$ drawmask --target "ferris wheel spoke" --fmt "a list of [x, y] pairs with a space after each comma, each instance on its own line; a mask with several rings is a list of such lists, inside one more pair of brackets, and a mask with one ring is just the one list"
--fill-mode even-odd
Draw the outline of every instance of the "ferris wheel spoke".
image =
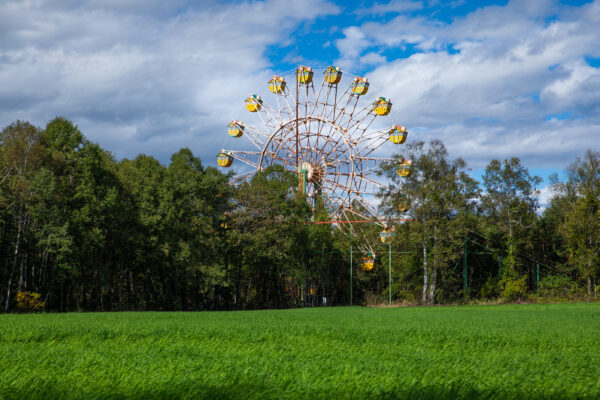
[[264, 147], [264, 141], [257, 135], [257, 131], [253, 129], [246, 125], [246, 129], [244, 131], [244, 135], [258, 150], [262, 150]]
[[318, 92], [313, 92], [313, 107], [310, 112], [310, 116], [316, 113], [319, 102], [319, 99], [322, 91], [326, 83], [325, 79], [323, 79], [319, 88]]
[[288, 114], [288, 120], [295, 118], [295, 108], [291, 106], [296, 103], [295, 97], [291, 94], [290, 90], [286, 87], [287, 88], [283, 91], [282, 96], [286, 105], [286, 109]]
[[253, 134], [255, 139], [263, 146], [268, 140], [271, 136], [270, 134], [265, 132], [262, 130], [255, 127], [251, 125], [245, 125], [245, 129], [244, 132], [250, 131]]
[[362, 146], [358, 151], [362, 152], [365, 156], [369, 156], [371, 154], [386, 143], [387, 142], [387, 138], [383, 138], [383, 139], [372, 143], [370, 146]]
[[[352, 132], [352, 136], [356, 137], [360, 137], [362, 142], [363, 135], [365, 134], [365, 133], [370, 127], [375, 120], [376, 116], [374, 113], [370, 113], [372, 114], [367, 114], [363, 119], [354, 126], [349, 128], [349, 132], [350, 130]], [[367, 121], [366, 125], [361, 125], [366, 121]]]
[[360, 143], [360, 147], [358, 147], [358, 152], [368, 155], [381, 146], [386, 143], [390, 139], [387, 135], [387, 130], [377, 130], [368, 134], [364, 134]]
[[251, 177], [255, 174], [257, 170], [253, 169], [253, 170], [240, 174], [237, 175], [231, 178], [234, 185], [238, 185], [244, 182], [245, 182], [249, 181]]
[[[356, 82], [368, 83], [366, 79], [355, 77], [347, 87], [343, 82], [309, 80], [306, 74], [300, 83], [298, 72], [293, 81], [297, 86], [297, 93], [294, 87], [285, 85], [280, 89], [268, 88], [275, 96], [268, 104], [253, 94], [247, 102], [255, 100], [263, 106], [254, 108], [261, 122], [253, 127], [248, 125], [242, 132], [252, 144], [245, 142], [247, 146], [260, 151], [229, 151], [232, 157], [253, 167], [254, 171], [260, 171], [271, 165], [280, 165], [288, 171], [296, 173], [299, 166], [306, 170], [306, 194], [312, 196], [321, 193], [327, 212], [343, 221], [357, 220], [370, 220], [377, 216], [377, 207], [370, 196], [377, 194], [387, 186], [376, 175], [382, 162], [388, 162], [393, 159], [371, 157], [371, 153], [387, 142], [393, 132], [403, 133], [400, 128], [370, 131], [377, 120], [373, 102], [365, 103], [366, 85], [356, 86]], [[361, 242], [360, 249], [373, 248], [368, 242], [366, 232], [370, 231], [365, 225], [356, 231]], [[247, 173], [235, 178], [236, 182], [248, 178], [251, 174]], [[282, 77], [273, 77], [279, 82], [286, 82]], [[339, 223], [342, 230], [350, 225]], [[304, 72], [311, 70], [307, 67], [302, 67]], [[235, 137], [235, 130], [231, 130], [230, 134]]]
[[338, 202], [338, 206], [342, 206], [345, 204], [349, 205], [348, 198], [348, 193], [352, 190], [344, 185], [338, 182], [328, 178], [324, 178], [321, 183], [323, 187], [327, 187], [332, 195], [329, 200]]
[[[365, 187], [363, 193], [373, 195], [377, 195], [381, 190], [386, 188], [386, 186], [379, 182], [369, 178], [365, 176], [360, 176], [357, 178], [362, 181], [366, 182]], [[367, 192], [370, 184], [372, 190], [375, 190], [372, 192]]]
[[372, 117], [366, 128], [360, 133], [364, 133], [372, 123], [374, 121], [376, 114], [373, 113], [371, 105], [367, 105], [355, 113], [353, 112], [348, 121], [345, 130], [347, 131], [351, 131], [356, 128], [360, 127], [360, 126], [368, 117]]
[[328, 85], [326, 93], [325, 98], [320, 104], [322, 105], [320, 112], [318, 116], [322, 118], [324, 117], [326, 112], [329, 105], [328, 103], [330, 95], [332, 91], [332, 90], [337, 91], [337, 85], [333, 85], [329, 84]]
[[236, 159], [249, 165], [258, 170], [258, 162], [253, 160], [253, 158], [258, 159], [261, 153], [252, 151], [247, 151], [227, 150], [223, 149], [222, 152], [224, 152]]
[[270, 122], [270, 126], [274, 128], [278, 128], [279, 126], [283, 125], [284, 122], [280, 114], [275, 112], [266, 102], [263, 102], [263, 106], [259, 112], [259, 113], [263, 113], [265, 116], [267, 121]]
[[[327, 114], [327, 119], [330, 119], [333, 123], [337, 125], [341, 125], [341, 121], [346, 113], [347, 107], [351, 104], [352, 100], [355, 100], [355, 107], [359, 97], [352, 94], [352, 87], [350, 84], [347, 89], [343, 93], [339, 100], [336, 101], [329, 114]], [[337, 107], [338, 102], [344, 105], [340, 108]]]
[[[280, 119], [283, 120], [284, 113], [286, 115], [288, 120], [292, 118], [291, 108], [290, 110], [289, 104], [287, 104], [286, 98], [284, 93], [276, 93], [273, 95], [275, 95], [278, 111], [279, 116], [280, 114]], [[281, 104], [284, 103], [286, 104]]]
[[363, 195], [358, 195], [353, 199], [357, 202], [363, 207], [366, 212], [364, 215], [369, 214], [372, 216], [366, 218], [370, 219], [377, 219], [378, 214], [374, 207], [367, 202], [362, 196]]
[[370, 254], [375, 258], [375, 252], [368, 238], [365, 234], [362, 227], [361, 228], [362, 223], [354, 223], [354, 221], [361, 218], [367, 221], [370, 219], [363, 215], [350, 208], [342, 211], [342, 216], [346, 223], [338, 224], [339, 230], [349, 237], [349, 232], [350, 227], [354, 228], [352, 234], [358, 236], [360, 240], [357, 245], [358, 249], [362, 252], [366, 254]]

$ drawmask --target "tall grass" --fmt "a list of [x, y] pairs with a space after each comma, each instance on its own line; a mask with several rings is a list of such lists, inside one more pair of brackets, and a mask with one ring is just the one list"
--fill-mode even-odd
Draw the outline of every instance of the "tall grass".
[[361, 398], [462, 399], [482, 398], [497, 399], [532, 398], [537, 399], [600, 398], [600, 304], [558, 304], [554, 305], [473, 306], [376, 309], [358, 307], [236, 312], [188, 313], [120, 313], [0, 315], [0, 398], [74, 399], [169, 398], [257, 398]]

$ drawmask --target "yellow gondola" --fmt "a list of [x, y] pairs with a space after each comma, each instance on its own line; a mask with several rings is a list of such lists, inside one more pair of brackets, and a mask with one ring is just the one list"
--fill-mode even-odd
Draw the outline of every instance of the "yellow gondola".
[[408, 199], [405, 195], [401, 194], [395, 203], [395, 207], [399, 212], [403, 213], [409, 210], [410, 208], [410, 203]]
[[232, 165], [233, 161], [233, 157], [228, 154], [225, 152], [221, 152], [217, 157], [217, 161], [219, 166], [224, 167], [229, 167]]
[[340, 82], [342, 77], [342, 73], [339, 67], [331, 66], [329, 66], [324, 73], [326, 82], [332, 85], [336, 85]]
[[407, 131], [405, 127], [398, 125], [394, 125], [391, 130], [388, 131], [390, 141], [395, 144], [401, 144], [405, 142], [407, 138]]
[[269, 90], [273, 93], [277, 94], [282, 93], [285, 91], [286, 83], [284, 79], [282, 77], [278, 76], [273, 76], [271, 80], [268, 82], [269, 88]]
[[312, 68], [304, 66], [299, 66], [298, 69], [296, 73], [297, 81], [301, 84], [307, 85], [311, 83], [312, 82], [313, 74]]
[[393, 226], [392, 228], [383, 230], [380, 234], [380, 239], [382, 243], [388, 244], [392, 242], [395, 235], [395, 230]]
[[374, 263], [375, 261], [373, 257], [368, 257], [366, 256], [362, 258], [361, 267], [364, 271], [371, 271], [374, 267]]
[[369, 85], [368, 81], [366, 78], [358, 77], [358, 76], [354, 78], [354, 79], [351, 86], [352, 93], [356, 95], [363, 95], [367, 93]]
[[403, 162], [396, 167], [396, 173], [401, 177], [407, 177], [411, 175], [412, 171], [412, 161], [410, 160], [404, 160]]
[[392, 104], [390, 100], [384, 97], [378, 97], [374, 104], [374, 107], [373, 111], [374, 111], [376, 115], [383, 116], [388, 115], [391, 110]]
[[233, 137], [237, 138], [242, 136], [244, 132], [245, 126], [242, 122], [236, 120], [232, 120], [228, 125], [228, 134]]
[[253, 94], [251, 94], [245, 101], [245, 103], [247, 110], [251, 112], [255, 112], [259, 111], [262, 107], [262, 100], [260, 96]]

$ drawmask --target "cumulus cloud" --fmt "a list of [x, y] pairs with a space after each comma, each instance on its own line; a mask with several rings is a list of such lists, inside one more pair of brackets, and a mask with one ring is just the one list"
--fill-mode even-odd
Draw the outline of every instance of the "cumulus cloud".
[[165, 162], [171, 153], [186, 145], [210, 161], [223, 138], [224, 127], [236, 113], [243, 109], [243, 100], [254, 88], [266, 86], [271, 66], [265, 54], [266, 47], [288, 40], [289, 32], [301, 23], [338, 11], [337, 7], [324, 0], [308, 0], [301, 3], [273, 0], [223, 3], [146, 0], [20, 1], [4, 1], [0, 6], [0, 122], [3, 126], [19, 118], [41, 125], [57, 115], [63, 115], [77, 123], [88, 137], [115, 152], [117, 157], [131, 157], [141, 153], [153, 154]]
[[[453, 155], [465, 157], [476, 168], [480, 168], [491, 159], [519, 156], [531, 167], [562, 168], [587, 148], [597, 146], [600, 129], [600, 70], [585, 62], [585, 56], [599, 57], [600, 53], [600, 0], [578, 7], [570, 7], [549, 1], [511, 1], [505, 6], [484, 7], [446, 23], [431, 18], [398, 16], [388, 22], [368, 22], [345, 29], [346, 37], [337, 41], [341, 59], [350, 68], [362, 68], [376, 59], [367, 57], [376, 50], [386, 55], [367, 76], [392, 99], [395, 115], [422, 138], [440, 137], [447, 144]], [[418, 52], [394, 58], [394, 52], [402, 52], [407, 46], [413, 46]], [[346, 40], [358, 42], [358, 46], [349, 50]]]
[[361, 15], [378, 15], [392, 13], [401, 13], [410, 11], [419, 10], [423, 8], [423, 3], [420, 1], [392, 0], [387, 3], [383, 3], [375, 2], [371, 7], [367, 8], [363, 8], [356, 10], [356, 14]]

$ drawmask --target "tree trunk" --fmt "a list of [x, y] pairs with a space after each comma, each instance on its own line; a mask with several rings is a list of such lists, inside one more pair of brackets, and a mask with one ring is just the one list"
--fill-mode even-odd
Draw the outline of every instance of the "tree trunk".
[[436, 282], [437, 272], [437, 268], [434, 266], [432, 269], [432, 275], [429, 290], [429, 304], [434, 304], [435, 302], [435, 292]]
[[422, 297], [422, 301], [425, 302], [427, 301], [428, 275], [427, 256], [427, 247], [425, 242], [424, 240], [423, 247], [423, 284]]
[[18, 292], [20, 292], [27, 288], [27, 284], [25, 268], [26, 266], [27, 257], [28, 253], [26, 251], [21, 258], [20, 267], [20, 272], [19, 285]]
[[22, 223], [23, 217], [22, 213], [23, 209], [23, 201], [21, 201], [19, 215], [19, 221], [16, 242], [15, 250], [14, 255], [11, 271], [9, 278], [5, 308], [5, 312], [9, 312], [11, 298], [12, 286], [15, 271], [18, 260], [19, 254], [20, 244], [22, 233]]
[[432, 267], [430, 284], [429, 291], [429, 297], [428, 301], [430, 305], [435, 303], [435, 292], [437, 272], [437, 255], [436, 257], [438, 244], [437, 239], [437, 228], [436, 226], [434, 237], [434, 251], [433, 263]]

